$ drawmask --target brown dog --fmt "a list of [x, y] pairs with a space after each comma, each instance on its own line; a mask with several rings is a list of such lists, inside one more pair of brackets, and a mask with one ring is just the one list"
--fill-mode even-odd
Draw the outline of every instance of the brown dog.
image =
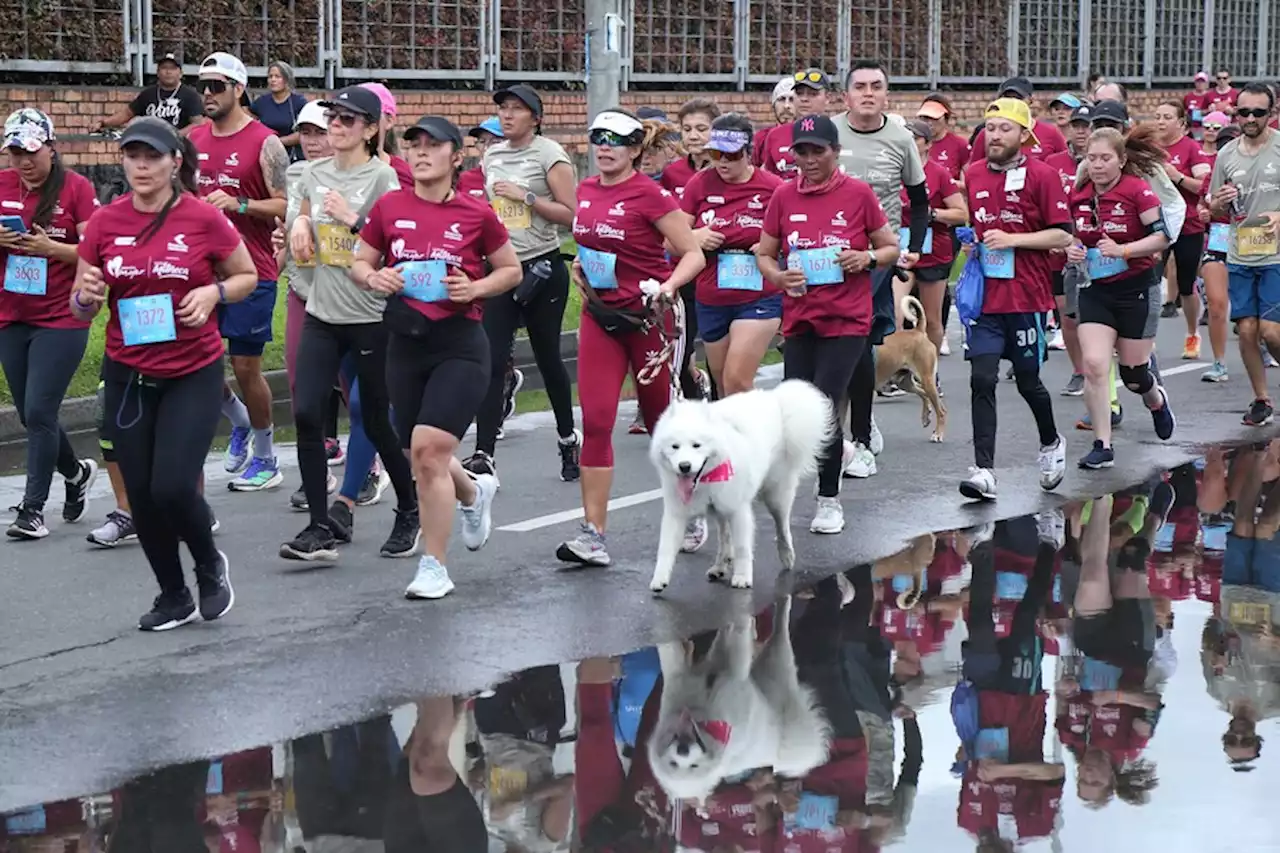
[[929, 440], [936, 443], [942, 442], [945, 434], [947, 411], [937, 387], [936, 378], [938, 352], [926, 333], [927, 320], [921, 303], [914, 297], [908, 295], [903, 297], [901, 306], [904, 314], [912, 320], [914, 328], [910, 330], [900, 330], [886, 338], [876, 352], [876, 387], [880, 387], [891, 378], [902, 389], [916, 394], [922, 401], [922, 427], [929, 428], [931, 421], [931, 407], [937, 423]]

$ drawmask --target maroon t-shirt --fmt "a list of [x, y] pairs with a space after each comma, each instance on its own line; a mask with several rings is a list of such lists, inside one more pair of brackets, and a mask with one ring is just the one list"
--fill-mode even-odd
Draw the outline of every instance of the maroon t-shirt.
[[415, 183], [411, 167], [405, 159], [397, 155], [389, 155], [389, 163], [393, 168], [399, 180], [401, 188], [408, 191], [413, 191]]
[[798, 174], [797, 168], [791, 146], [794, 134], [793, 125], [789, 123], [776, 126], [768, 131], [761, 153], [762, 167], [767, 171], [787, 180], [794, 180]]
[[[931, 209], [938, 210], [943, 208], [945, 199], [961, 191], [946, 168], [931, 158], [923, 166]], [[954, 259], [954, 252], [951, 239], [952, 227], [942, 222], [934, 221], [927, 226], [933, 233], [931, 253], [922, 256], [916, 266], [920, 269], [927, 269], [950, 265]], [[900, 192], [902, 204], [902, 227], [909, 227], [909, 200], [905, 186]]]
[[[1130, 175], [1122, 175], [1118, 183], [1104, 193], [1096, 195], [1093, 183], [1088, 180], [1082, 188], [1073, 190], [1070, 201], [1076, 236], [1088, 248], [1094, 248], [1104, 235], [1119, 244], [1132, 243], [1146, 236], [1147, 230], [1140, 217], [1144, 212], [1160, 209], [1159, 199], [1144, 179]], [[1094, 280], [1093, 285], [1120, 284], [1160, 264], [1159, 255], [1128, 259], [1128, 269], [1119, 274]]]
[[[26, 262], [17, 252], [10, 262], [9, 253], [0, 248], [0, 270], [4, 270], [3, 288], [0, 292], [0, 327], [20, 323], [52, 328], [85, 328], [88, 324], [78, 320], [71, 314], [69, 302], [76, 266], [43, 257]], [[91, 181], [67, 168], [63, 186], [46, 232], [55, 242], [75, 245], [80, 241], [78, 226], [88, 221], [99, 206]], [[30, 230], [40, 198], [40, 190], [26, 191], [15, 168], [0, 171], [0, 215], [19, 216]], [[39, 294], [40, 267], [43, 267], [44, 295]]]
[[696, 298], [701, 304], [721, 306], [743, 305], [777, 293], [778, 289], [767, 281], [762, 281], [760, 290], [720, 288], [719, 283], [719, 256], [743, 253], [753, 267], [752, 247], [759, 242], [766, 209], [776, 189], [784, 183], [779, 177], [757, 168], [747, 182], [736, 184], [725, 183], [715, 169], [703, 170], [691, 179], [681, 200], [681, 209], [693, 217], [695, 229], [708, 227], [726, 237], [718, 253], [711, 253], [706, 266], [696, 279]]
[[[444, 261], [448, 275], [460, 270], [474, 281], [486, 275], [485, 260], [509, 241], [508, 232], [492, 209], [485, 203], [457, 193], [443, 203], [424, 200], [411, 191], [400, 190], [382, 196], [374, 205], [360, 236], [362, 242], [382, 253], [386, 265], [394, 266], [407, 262], [436, 260]], [[406, 296], [405, 302], [432, 321], [459, 315], [478, 321], [482, 316], [483, 301], [462, 303], [445, 300], [428, 302]]]
[[[649, 278], [661, 282], [670, 276], [672, 267], [663, 245], [664, 239], [656, 224], [664, 216], [679, 209], [675, 196], [645, 175], [636, 173], [621, 183], [607, 186], [602, 185], [598, 176], [587, 178], [578, 186], [578, 203], [573, 226], [573, 236], [579, 248], [579, 259], [590, 282], [603, 302], [616, 307], [638, 308], [642, 300], [640, 282]], [[580, 251], [585, 247], [590, 253]]]
[[[1192, 169], [1202, 164], [1209, 164], [1202, 151], [1200, 144], [1188, 136], [1182, 136], [1178, 141], [1166, 149], [1171, 164], [1188, 177], [1192, 177]], [[1195, 214], [1200, 194], [1191, 192], [1179, 185], [1178, 188], [1188, 208], [1181, 234], [1201, 234], [1208, 228]], [[1204, 183], [1209, 183], [1209, 174], [1204, 177]]]
[[172, 378], [187, 375], [221, 359], [224, 350], [215, 311], [200, 328], [186, 327], [174, 317], [175, 341], [126, 345], [121, 331], [120, 301], [144, 296], [169, 295], [174, 313], [189, 291], [216, 282], [215, 264], [227, 260], [243, 240], [225, 214], [189, 194], [183, 194], [169, 211], [162, 228], [144, 243], [136, 246], [136, 238], [151, 224], [156, 214], [138, 212], [133, 205], [132, 194], [126, 194], [93, 214], [78, 249], [81, 260], [102, 269], [108, 292], [107, 305], [111, 312], [106, 328], [105, 352], [109, 358], [152, 378]]
[[1240, 91], [1232, 87], [1225, 93], [1220, 92], [1217, 88], [1210, 88], [1203, 98], [1206, 112], [1219, 111], [1225, 112], [1236, 106]]
[[[1043, 160], [1053, 154], [1067, 150], [1066, 139], [1056, 125], [1042, 119], [1036, 119], [1034, 133], [1037, 140], [1035, 144], [1029, 144], [1023, 147], [1023, 152], [1034, 159]], [[986, 159], [985, 144], [985, 126], [974, 138], [969, 163], [976, 163]]]
[[[1040, 160], [1027, 157], [1024, 163], [1025, 175], [1023, 186], [1019, 191], [1005, 192], [1006, 173], [992, 170], [984, 160], [971, 164], [966, 171], [966, 189], [969, 207], [977, 241], [981, 243], [987, 231], [995, 229], [1017, 234], [1034, 233], [1058, 226], [1069, 227], [1071, 220], [1066, 193], [1058, 171]], [[985, 279], [983, 314], [1043, 312], [1053, 309], [1051, 252], [1016, 249], [1014, 253], [1014, 279]]]
[[[797, 252], [833, 247], [841, 251], [849, 249], [869, 250], [870, 234], [889, 224], [877, 197], [869, 184], [845, 175], [843, 180], [835, 181], [824, 192], [801, 194], [795, 181], [777, 188], [767, 209], [763, 231], [779, 240], [784, 265]], [[871, 274], [865, 271], [855, 274], [845, 274], [839, 283], [809, 286], [801, 298], [784, 297], [783, 333], [786, 337], [810, 331], [820, 337], [869, 335], [872, 317]]]
[[661, 186], [674, 194], [678, 200], [682, 197], [688, 184], [698, 172], [692, 165], [687, 157], [674, 161], [666, 166], [661, 175], [659, 182]]
[[[460, 173], [455, 190], [461, 195], [465, 195], [487, 203], [487, 194], [485, 184], [485, 176], [481, 167], [478, 166]], [[412, 185], [405, 187], [402, 182], [402, 189], [413, 191]]]
[[[215, 135], [211, 121], [192, 128], [189, 138], [199, 153], [199, 186], [201, 198], [219, 189], [233, 197], [243, 197], [253, 200], [264, 200], [272, 198], [260, 161], [261, 149], [266, 139], [276, 137], [275, 132], [255, 119], [234, 133], [226, 136]], [[252, 258], [260, 281], [277, 281], [278, 273], [271, 238], [275, 226], [273, 221], [235, 212], [225, 214], [239, 231]]]
[[963, 170], [970, 160], [971, 150], [967, 140], [954, 133], [948, 133], [943, 138], [933, 142], [930, 151], [929, 159], [944, 167], [948, 172], [953, 180], [960, 180]]
[[1202, 128], [1203, 117], [1211, 111], [1207, 109], [1209, 92], [1197, 92], [1193, 90], [1183, 95], [1183, 103], [1187, 118], [1188, 126], [1192, 128]]

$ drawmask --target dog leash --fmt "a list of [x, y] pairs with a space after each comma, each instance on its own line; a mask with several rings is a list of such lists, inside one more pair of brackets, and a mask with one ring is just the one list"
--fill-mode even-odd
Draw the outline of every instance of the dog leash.
[[[645, 306], [650, 316], [649, 325], [656, 327], [663, 340], [663, 346], [647, 359], [646, 363], [636, 375], [638, 384], [650, 385], [659, 375], [664, 365], [668, 366], [674, 399], [683, 400], [682, 388], [679, 380], [680, 366], [683, 360], [684, 316], [683, 300], [677, 296], [668, 302], [655, 297], [646, 297]], [[671, 323], [666, 323], [669, 314]]]

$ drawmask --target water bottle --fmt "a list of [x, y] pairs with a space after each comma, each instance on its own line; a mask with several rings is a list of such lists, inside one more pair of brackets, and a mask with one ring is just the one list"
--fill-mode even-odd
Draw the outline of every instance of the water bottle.
[[530, 304], [538, 292], [550, 278], [552, 271], [552, 260], [544, 258], [531, 266], [526, 272], [522, 281], [513, 294], [513, 299], [522, 306]]
[[[1240, 220], [1245, 218], [1245, 211], [1242, 197], [1238, 195], [1230, 203], [1230, 213], [1233, 220]], [[1233, 181], [1227, 180], [1224, 185], [1230, 186], [1234, 186]]]

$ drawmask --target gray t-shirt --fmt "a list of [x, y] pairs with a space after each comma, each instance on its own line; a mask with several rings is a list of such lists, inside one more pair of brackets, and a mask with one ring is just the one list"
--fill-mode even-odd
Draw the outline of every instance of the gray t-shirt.
[[335, 221], [323, 213], [324, 197], [329, 190], [336, 190], [345, 198], [350, 209], [364, 215], [379, 197], [399, 189], [398, 177], [392, 167], [375, 158], [352, 170], [340, 171], [332, 157], [307, 164], [299, 181], [301, 198], [309, 200], [316, 251], [316, 264], [311, 291], [307, 299], [307, 312], [325, 322], [337, 325], [349, 325], [380, 322], [385, 305], [384, 297], [362, 290], [348, 277], [357, 239], [346, 225]]
[[519, 260], [525, 261], [558, 249], [561, 241], [557, 226], [534, 211], [522, 201], [513, 201], [495, 196], [493, 189], [495, 182], [506, 181], [526, 188], [540, 199], [554, 199], [547, 180], [547, 173], [558, 163], [566, 163], [573, 170], [572, 162], [562, 146], [545, 136], [535, 136], [528, 146], [518, 149], [512, 148], [509, 142], [501, 142], [490, 147], [485, 153], [483, 164], [487, 192], [497, 214], [507, 228]]
[[841, 148], [839, 162], [842, 171], [869, 184], [878, 198], [891, 226], [895, 228], [902, 220], [901, 190], [905, 187], [925, 183], [923, 166], [911, 132], [894, 120], [885, 117], [884, 124], [879, 130], [872, 132], [857, 132], [850, 126], [847, 113], [841, 113], [833, 118], [839, 134]]
[[[1280, 211], [1280, 133], [1272, 132], [1270, 144], [1255, 156], [1248, 156], [1240, 149], [1244, 138], [1235, 139], [1219, 152], [1211, 178], [1210, 193], [1215, 192], [1230, 180], [1237, 188], [1245, 220], [1235, 228], [1228, 255], [1228, 263], [1250, 266], [1263, 266], [1280, 264], [1280, 253], [1276, 239], [1245, 223], [1263, 213]], [[1246, 244], [1246, 254], [1240, 254], [1242, 237]]]
[[[287, 201], [286, 215], [284, 222], [286, 236], [290, 233], [294, 222], [300, 211], [302, 201], [301, 178], [303, 172], [310, 164], [306, 161], [299, 161], [290, 164], [286, 173]], [[292, 255], [286, 239], [284, 274], [288, 282], [288, 286], [305, 302], [308, 298], [311, 291], [314, 267], [314, 261], [300, 268]]]

